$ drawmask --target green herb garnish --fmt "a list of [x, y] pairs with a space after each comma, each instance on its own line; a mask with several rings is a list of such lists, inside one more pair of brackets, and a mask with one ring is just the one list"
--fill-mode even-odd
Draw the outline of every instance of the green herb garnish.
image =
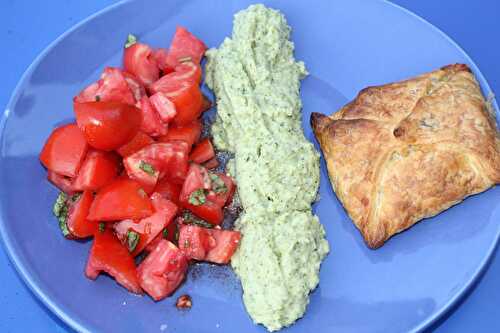
[[95, 97], [95, 101], [98, 102], [102, 99], [101, 98], [100, 95], [96, 95]]
[[206, 228], [213, 228], [214, 226], [210, 223], [204, 220], [200, 219], [195, 216], [190, 212], [189, 211], [185, 211], [183, 214], [183, 218], [184, 224], [193, 225], [195, 225]]
[[105, 229], [105, 224], [104, 222], [100, 222], [98, 225], [98, 229], [100, 233], [104, 233]]
[[132, 34], [128, 34], [126, 42], [124, 46], [126, 48], [130, 47], [131, 46], [137, 42], [137, 40], [136, 36]]
[[129, 230], [127, 233], [127, 245], [129, 252], [133, 252], [137, 246], [137, 243], [138, 245], [140, 239], [140, 235], [134, 231]]
[[150, 164], [142, 160], [141, 159], [139, 166], [139, 168], [148, 174], [152, 176], [154, 176], [156, 172], [155, 168]]
[[164, 239], [167, 239], [169, 234], [169, 233], [168, 229], [164, 228], [166, 229], [163, 229], [162, 234]]
[[[68, 204], [68, 197], [64, 192], [60, 192], [53, 207], [53, 213], [57, 218], [60, 230], [64, 237], [69, 237], [71, 234], [68, 228], [67, 223], [68, 214], [69, 210]], [[69, 199], [72, 200], [73, 196]]]
[[225, 193], [228, 191], [227, 187], [224, 181], [217, 175], [213, 173], [210, 173], [210, 178], [212, 182], [212, 190], [216, 193], [218, 194]]
[[190, 194], [188, 201], [191, 204], [197, 206], [204, 204], [206, 202], [206, 198], [204, 189], [197, 189]]
[[53, 214], [57, 217], [59, 217], [61, 215], [61, 211], [66, 208], [66, 204], [67, 196], [64, 192], [60, 192], [54, 204], [53, 209]]

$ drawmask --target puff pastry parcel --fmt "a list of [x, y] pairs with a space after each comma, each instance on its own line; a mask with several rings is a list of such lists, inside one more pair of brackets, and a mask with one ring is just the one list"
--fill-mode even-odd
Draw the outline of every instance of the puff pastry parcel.
[[354, 100], [329, 117], [315, 112], [311, 116], [311, 124], [325, 157], [331, 182], [335, 192], [370, 248], [380, 247], [391, 236], [408, 228], [420, 220], [437, 214], [458, 203], [466, 197], [486, 190], [500, 182], [500, 141], [493, 112], [486, 101], [474, 76], [466, 65], [455, 64], [405, 81], [363, 89]]

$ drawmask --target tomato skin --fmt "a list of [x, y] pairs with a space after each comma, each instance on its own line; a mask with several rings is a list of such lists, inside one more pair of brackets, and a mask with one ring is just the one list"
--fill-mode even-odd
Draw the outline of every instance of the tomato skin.
[[175, 69], [168, 67], [167, 63], [168, 51], [168, 50], [164, 48], [158, 48], [153, 51], [153, 56], [159, 69], [165, 74], [173, 71]]
[[93, 195], [91, 191], [84, 191], [81, 195], [77, 202], [71, 205], [69, 209], [67, 221], [66, 222], [71, 235], [78, 238], [84, 238], [93, 236], [98, 230], [98, 223], [95, 221], [91, 221], [87, 220], [88, 213], [93, 200]]
[[162, 197], [171, 201], [178, 205], [179, 205], [179, 197], [182, 186], [178, 184], [176, 184], [172, 182], [166, 178], [164, 178], [159, 181], [154, 189], [154, 192], [159, 193]]
[[181, 225], [179, 232], [179, 247], [184, 253], [188, 258], [198, 260], [200, 261], [205, 259], [207, 254], [216, 244], [214, 239], [209, 232], [209, 229], [193, 225]]
[[78, 174], [73, 183], [73, 187], [78, 191], [89, 190], [96, 190], [110, 183], [118, 174], [119, 161], [117, 156], [113, 153], [94, 150], [90, 150], [87, 154]]
[[140, 285], [156, 302], [168, 296], [174, 292], [183, 280], [187, 271], [188, 263], [187, 259], [182, 251], [169, 241], [162, 239], [155, 248], [143, 261], [139, 266], [137, 271], [139, 279]]
[[162, 230], [170, 224], [177, 213], [177, 205], [170, 201], [165, 199], [159, 193], [154, 193], [151, 197], [155, 211], [154, 214], [137, 222], [132, 220], [126, 220], [119, 222], [114, 225], [114, 229], [119, 239], [125, 242], [127, 232], [130, 230], [134, 231], [140, 235], [139, 241], [132, 253], [133, 257], [137, 255], [162, 232]]
[[204, 167], [208, 169], [214, 169], [218, 167], [219, 166], [219, 162], [216, 157], [214, 157], [203, 164]]
[[189, 159], [194, 162], [200, 164], [205, 162], [215, 157], [215, 151], [210, 139], [209, 138], [205, 138], [196, 145], [193, 149], [190, 155]]
[[117, 282], [133, 293], [141, 294], [142, 292], [136, 270], [134, 259], [127, 249], [115, 236], [109, 228], [102, 232], [96, 232], [94, 236], [94, 242], [91, 248], [85, 271], [85, 275], [90, 279], [94, 280], [103, 271], [114, 277]]
[[152, 138], [145, 133], [141, 131], [139, 131], [134, 138], [124, 145], [120, 147], [116, 150], [118, 154], [119, 154], [123, 157], [126, 157], [130, 155], [155, 142]]
[[88, 145], [82, 133], [76, 124], [69, 124], [56, 128], [50, 135], [41, 151], [40, 158], [41, 163], [48, 169], [60, 175], [70, 177], [75, 177], [84, 159], [88, 149]]
[[142, 131], [153, 137], [159, 136], [167, 134], [168, 127], [163, 124], [158, 114], [152, 105], [148, 97], [144, 96], [139, 102], [142, 115], [142, 120], [140, 128]]
[[198, 217], [212, 224], [216, 225], [220, 225], [223, 221], [224, 215], [221, 207], [212, 202], [207, 200], [204, 204], [200, 205], [193, 205], [187, 202], [182, 202], [182, 206], [190, 211]]
[[74, 187], [73, 186], [73, 179], [58, 174], [50, 170], [48, 170], [47, 179], [55, 186], [60, 190], [65, 193], [69, 195], [73, 195], [76, 191]]
[[128, 86], [134, 97], [136, 103], [141, 100], [142, 96], [146, 96], [146, 90], [145, 88], [138, 79], [137, 77], [136, 77], [132, 74], [127, 72], [123, 72], [123, 75]]
[[167, 134], [158, 138], [158, 142], [166, 142], [178, 140], [187, 142], [191, 150], [192, 145], [199, 140], [202, 130], [202, 125], [200, 120], [196, 120], [186, 125], [181, 127], [176, 125], [170, 126]]
[[212, 189], [207, 195], [207, 199], [214, 203], [221, 208], [230, 203], [234, 194], [236, 187], [234, 180], [230, 177], [222, 173], [216, 172], [218, 173], [213, 173], [216, 175], [223, 181], [226, 187], [227, 191], [220, 193], [215, 193]]
[[102, 150], [108, 151], [116, 149], [130, 141], [137, 133], [141, 124], [142, 119], [140, 110], [131, 105], [117, 102], [86, 102], [84, 103], [74, 103], [74, 110], [78, 126], [83, 133], [88, 143], [93, 147]]
[[129, 72], [136, 76], [141, 83], [145, 85], [151, 84], [159, 78], [159, 69], [153, 55], [153, 50], [148, 45], [137, 42], [132, 45], [126, 48], [125, 47], [123, 61], [125, 71]]
[[101, 75], [101, 78], [96, 82], [90, 85], [79, 93], [74, 99], [75, 103], [91, 102], [99, 100], [104, 102], [111, 101], [120, 102], [135, 105], [135, 98], [121, 70], [117, 68], [110, 67], [106, 67]]
[[149, 98], [152, 105], [158, 114], [160, 118], [163, 123], [169, 123], [176, 116], [177, 112], [174, 104], [167, 98], [165, 94], [158, 92], [153, 95]]
[[180, 63], [179, 59], [190, 57], [192, 61], [199, 64], [207, 48], [205, 44], [186, 29], [182, 27], [178, 26], [170, 46], [167, 59], [167, 64], [169, 67], [174, 68]]
[[241, 238], [241, 233], [237, 231], [224, 230], [218, 229], [208, 229], [208, 231], [215, 240], [215, 247], [209, 250], [206, 256], [205, 260], [214, 263], [221, 264], [225, 264], [229, 263], [232, 256], [237, 249]]
[[150, 199], [140, 185], [136, 181], [125, 178], [117, 178], [109, 184], [100, 189], [95, 198], [90, 209], [88, 217], [89, 220], [104, 221], [116, 221], [128, 219], [141, 219], [153, 214], [153, 207]]

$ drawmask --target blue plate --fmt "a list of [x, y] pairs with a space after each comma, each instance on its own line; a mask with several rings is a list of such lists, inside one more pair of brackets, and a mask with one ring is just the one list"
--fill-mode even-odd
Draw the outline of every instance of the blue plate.
[[[184, 25], [211, 46], [216, 46], [231, 33], [233, 13], [250, 5], [250, 1], [185, 0], [171, 1], [122, 2], [89, 18], [60, 37], [41, 54], [25, 73], [15, 91], [1, 122], [0, 181], [1, 232], [8, 252], [19, 273], [34, 292], [53, 312], [78, 331], [101, 332], [265, 332], [264, 328], [253, 324], [243, 308], [240, 284], [229, 268], [199, 265], [191, 269], [187, 281], [173, 297], [156, 304], [150, 298], [131, 295], [103, 275], [94, 283], [82, 276], [90, 243], [67, 241], [62, 238], [50, 209], [57, 192], [46, 180], [46, 172], [38, 162], [38, 154], [46, 138], [54, 127], [73, 118], [71, 98], [87, 84], [95, 80], [105, 65], [119, 65], [125, 36], [131, 31], [152, 45], [167, 47], [176, 25]], [[500, 189], [496, 188], [468, 199], [434, 218], [425, 221], [392, 239], [381, 249], [374, 251], [367, 249], [330, 187], [324, 163], [322, 163], [321, 200], [315, 209], [326, 229], [333, 250], [322, 265], [320, 286], [313, 292], [306, 316], [285, 332], [395, 332], [420, 330], [432, 323], [463, 295], [484, 268], [494, 249], [500, 233]], [[450, 63], [461, 62], [469, 64], [476, 74], [486, 95], [491, 92], [484, 78], [468, 56], [451, 40], [436, 28], [406, 10], [383, 1], [323, 0], [308, 6], [298, 1], [264, 1], [269, 5], [283, 11], [292, 27], [297, 59], [304, 60], [311, 74], [303, 83], [304, 126], [307, 137], [314, 142], [308, 119], [312, 111], [331, 113], [353, 97], [362, 87], [403, 79]], [[184, 292], [193, 296], [194, 306], [189, 312], [180, 312], [173, 306], [175, 298]]]

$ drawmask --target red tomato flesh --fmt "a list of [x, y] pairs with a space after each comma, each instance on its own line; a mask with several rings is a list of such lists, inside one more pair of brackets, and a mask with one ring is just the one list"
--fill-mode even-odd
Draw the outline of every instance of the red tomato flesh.
[[176, 116], [177, 112], [175, 106], [162, 92], [158, 92], [153, 95], [149, 98], [152, 105], [158, 114], [160, 118], [163, 123], [169, 123]]
[[60, 190], [65, 193], [69, 195], [73, 195], [76, 191], [73, 186], [73, 179], [58, 174], [50, 170], [48, 170], [47, 179], [55, 186]]
[[116, 149], [130, 141], [137, 133], [141, 124], [142, 119], [140, 110], [131, 105], [117, 102], [86, 102], [84, 103], [74, 103], [74, 110], [77, 122], [87, 141], [92, 147], [107, 151]]
[[149, 136], [145, 133], [141, 131], [139, 131], [133, 139], [127, 143], [116, 150], [122, 157], [126, 157], [132, 154], [153, 143], [154, 143], [154, 140]]
[[110, 183], [118, 174], [119, 161], [117, 156], [113, 153], [94, 150], [90, 150], [87, 154], [78, 174], [74, 181], [73, 186], [77, 191], [90, 190], [96, 190]]
[[216, 157], [213, 158], [203, 164], [204, 167], [208, 169], [214, 169], [218, 167], [219, 166], [219, 162]]
[[70, 177], [75, 177], [87, 153], [88, 145], [82, 133], [76, 124], [68, 124], [57, 128], [53, 131], [47, 140], [41, 152], [40, 157], [41, 163], [48, 169], [60, 175]]
[[219, 264], [225, 264], [229, 263], [232, 256], [238, 247], [239, 243], [241, 239], [241, 234], [237, 231], [224, 230], [218, 229], [208, 229], [208, 231], [215, 240], [215, 247], [209, 250], [206, 256], [205, 260], [211, 262]]
[[125, 71], [129, 72], [136, 76], [139, 81], [146, 86], [159, 79], [159, 70], [152, 49], [146, 44], [136, 42], [132, 45], [126, 48], [125, 47], [123, 61]]
[[198, 205], [194, 205], [187, 202], [182, 202], [183, 207], [191, 211], [195, 215], [200, 218], [212, 224], [216, 225], [220, 225], [223, 221], [224, 215], [221, 207], [217, 205], [212, 202], [207, 200], [204, 204]]
[[159, 181], [153, 191], [159, 193], [162, 197], [173, 202], [178, 205], [179, 205], [179, 197], [182, 186], [180, 184], [176, 184], [170, 181], [166, 178], [164, 178]]
[[128, 219], [141, 219], [151, 215], [153, 212], [153, 207], [150, 199], [140, 184], [133, 180], [125, 178], [119, 178], [99, 190], [93, 202], [89, 212], [88, 219], [98, 221], [116, 221]]
[[94, 280], [103, 271], [114, 277], [116, 281], [130, 291], [134, 293], [141, 294], [141, 289], [134, 261], [134, 259], [127, 249], [116, 237], [111, 230], [107, 229], [103, 232], [99, 232], [95, 233], [94, 242], [91, 249], [84, 274], [90, 279]]
[[210, 139], [209, 138], [205, 138], [196, 145], [193, 149], [189, 157], [190, 160], [196, 163], [200, 164], [209, 160], [215, 157], [215, 151]]
[[200, 261], [205, 259], [209, 250], [216, 246], [214, 239], [209, 232], [209, 229], [193, 225], [181, 225], [179, 232], [179, 239], [178, 243], [180, 248], [188, 258], [198, 260]]
[[98, 223], [95, 221], [91, 221], [87, 219], [88, 213], [93, 200], [93, 195], [91, 191], [84, 191], [81, 195], [77, 202], [71, 205], [68, 212], [68, 217], [66, 221], [68, 228], [72, 236], [79, 238], [84, 238], [93, 236], [98, 230]]
[[180, 62], [189, 57], [194, 63], [200, 63], [201, 60], [207, 48], [205, 44], [191, 33], [182, 27], [177, 27], [176, 31], [170, 46], [167, 59], [167, 65], [172, 68], [175, 68]]
[[234, 180], [230, 177], [222, 173], [213, 173], [217, 176], [224, 182], [225, 186], [225, 191], [221, 191], [218, 193], [212, 190], [208, 192], [207, 196], [207, 200], [208, 200], [216, 204], [217, 206], [222, 207], [230, 203], [234, 194], [236, 187]]
[[153, 107], [148, 97], [144, 96], [140, 101], [140, 107], [142, 115], [142, 120], [140, 128], [141, 130], [149, 135], [154, 137], [163, 135], [167, 134], [167, 126], [161, 122], [159, 115]]
[[190, 166], [180, 194], [179, 199], [182, 202], [188, 202], [190, 195], [195, 191], [200, 189], [207, 190], [211, 190], [211, 181], [207, 170], [203, 167], [197, 164], [193, 163]]
[[155, 301], [159, 301], [173, 293], [183, 280], [187, 271], [188, 263], [187, 259], [182, 251], [169, 241], [162, 239], [155, 248], [144, 260], [139, 266], [137, 271], [140, 285]]
[[202, 130], [202, 125], [200, 120], [196, 120], [188, 124], [181, 127], [174, 125], [169, 127], [168, 133], [166, 135], [162, 136], [158, 139], [161, 142], [166, 142], [178, 140], [187, 142], [191, 150], [192, 145], [199, 140]]
[[137, 77], [136, 77], [132, 74], [127, 72], [123, 72], [123, 75], [127, 83], [129, 88], [133, 95], [136, 103], [141, 100], [142, 96], [146, 96], [146, 92], [145, 88], [138, 79]]

